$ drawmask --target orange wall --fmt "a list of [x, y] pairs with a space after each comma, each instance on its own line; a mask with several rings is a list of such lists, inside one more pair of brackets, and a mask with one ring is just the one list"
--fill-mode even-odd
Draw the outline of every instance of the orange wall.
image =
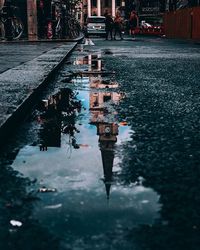
[[166, 36], [170, 38], [194, 39], [200, 39], [200, 7], [196, 7], [194, 8], [190, 8], [179, 10], [172, 12], [166, 13], [164, 17], [164, 27]]

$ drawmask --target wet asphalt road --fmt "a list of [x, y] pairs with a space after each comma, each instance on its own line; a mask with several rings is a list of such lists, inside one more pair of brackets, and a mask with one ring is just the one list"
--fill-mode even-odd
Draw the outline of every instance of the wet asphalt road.
[[[199, 104], [199, 84], [200, 74], [199, 67], [200, 57], [199, 46], [181, 42], [150, 38], [133, 41], [119, 41], [113, 42], [93, 39], [95, 46], [86, 46], [80, 45], [63, 67], [44, 95], [44, 100], [59, 92], [61, 88], [67, 87], [78, 93], [77, 97], [85, 108], [73, 120], [80, 133], [76, 133], [75, 139], [79, 149], [68, 147], [66, 132], [58, 135], [57, 146], [50, 147], [46, 153], [40, 151], [38, 146], [41, 142], [41, 131], [45, 131], [45, 127], [40, 118], [38, 123], [38, 109], [35, 110], [29, 120], [23, 125], [5, 148], [1, 155], [0, 189], [1, 193], [0, 220], [1, 224], [0, 235], [2, 249], [103, 249], [172, 250], [197, 250], [200, 246], [200, 215], [199, 211], [200, 199], [199, 193], [200, 159]], [[98, 86], [94, 79], [86, 77], [70, 78], [70, 74], [87, 69], [92, 70], [103, 69], [110, 72], [117, 72], [109, 81], [116, 83], [113, 88]], [[101, 137], [101, 124], [105, 123], [110, 124], [118, 124], [118, 132], [113, 134], [118, 140], [111, 138], [110, 151], [105, 150], [105, 138]], [[110, 97], [110, 93], [115, 93], [116, 102], [106, 105], [107, 114], [97, 113], [95, 97], [103, 94], [106, 104]], [[56, 188], [57, 192], [38, 193], [35, 191], [42, 187]], [[10, 219], [20, 221], [24, 224], [20, 228], [11, 226]], [[107, 191], [111, 184], [109, 205], [106, 198]], [[107, 169], [114, 158], [112, 173]], [[102, 114], [107, 120], [97, 121], [92, 119], [102, 119]], [[61, 126], [67, 121], [63, 117]], [[43, 133], [42, 141], [46, 138]], [[101, 157], [105, 159], [102, 164]]]

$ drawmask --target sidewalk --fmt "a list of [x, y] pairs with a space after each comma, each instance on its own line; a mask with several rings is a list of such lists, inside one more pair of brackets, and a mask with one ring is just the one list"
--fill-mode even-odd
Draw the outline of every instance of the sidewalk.
[[26, 44], [20, 43], [9, 43], [1, 44], [0, 49], [0, 85], [1, 89], [0, 102], [0, 144], [3, 145], [7, 136], [20, 121], [23, 120], [41, 89], [53, 75], [57, 69], [68, 55], [74, 48], [78, 42], [58, 43], [40, 43], [30, 43]]

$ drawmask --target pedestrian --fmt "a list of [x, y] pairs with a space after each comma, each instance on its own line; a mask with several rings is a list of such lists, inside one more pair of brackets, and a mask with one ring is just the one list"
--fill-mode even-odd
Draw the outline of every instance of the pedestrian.
[[109, 14], [108, 9], [106, 9], [104, 13], [105, 18], [108, 14]]
[[114, 36], [114, 40], [116, 40], [116, 35], [118, 34], [121, 40], [123, 40], [122, 33], [122, 22], [123, 20], [119, 11], [118, 13], [117, 11], [116, 16], [114, 20], [114, 29], [115, 31]]
[[106, 16], [105, 22], [106, 36], [106, 40], [110, 39], [109, 38], [109, 34], [112, 41], [113, 39], [113, 26], [114, 22], [112, 18], [110, 13], [109, 12]]
[[129, 22], [129, 34], [133, 37], [135, 36], [135, 32], [138, 25], [138, 17], [135, 11], [132, 11], [130, 15]]
[[87, 23], [87, 21], [88, 15], [86, 11], [83, 16], [84, 24], [85, 26]]

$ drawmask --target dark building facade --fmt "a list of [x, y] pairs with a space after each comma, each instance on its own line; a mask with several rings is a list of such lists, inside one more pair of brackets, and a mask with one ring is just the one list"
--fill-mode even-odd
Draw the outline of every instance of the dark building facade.
[[191, 7], [200, 6], [200, 0], [167, 0], [165, 6], [166, 4], [166, 11], [173, 11], [179, 9], [188, 8], [186, 7]]
[[146, 20], [145, 21], [152, 24], [158, 24], [162, 23], [163, 15], [163, 14], [165, 10], [165, 0], [139, 0], [141, 1], [137, 1], [133, 2], [136, 4], [134, 6], [136, 11], [137, 11], [140, 21]]

